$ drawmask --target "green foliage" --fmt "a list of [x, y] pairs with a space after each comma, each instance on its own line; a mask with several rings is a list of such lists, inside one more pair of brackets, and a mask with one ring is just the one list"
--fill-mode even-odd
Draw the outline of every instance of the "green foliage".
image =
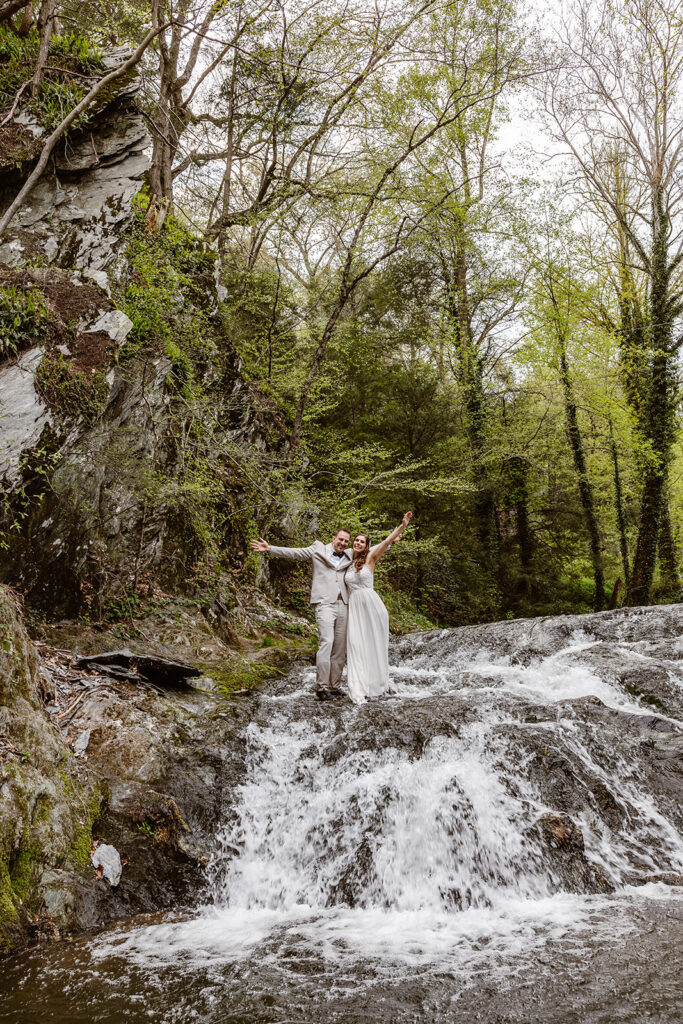
[[[75, 31], [69, 31], [62, 35], [53, 36], [49, 44], [48, 65], [39, 94], [28, 103], [30, 110], [49, 133], [85, 95], [86, 87], [82, 81], [70, 76], [70, 71], [80, 75], [96, 75], [102, 67], [102, 51], [87, 36]], [[12, 104], [21, 86], [32, 78], [39, 43], [37, 30], [33, 29], [26, 37], [20, 37], [6, 25], [0, 25], [0, 110]], [[89, 121], [89, 114], [85, 111], [72, 126], [72, 130], [81, 127]]]
[[20, 288], [16, 286], [0, 286], [0, 359], [16, 353], [22, 349], [43, 340], [50, 313], [45, 294], [36, 288]]
[[49, 46], [49, 59], [60, 66], [71, 67], [84, 74], [99, 73], [102, 69], [102, 49], [90, 37], [74, 30], [52, 37]]
[[90, 39], [96, 40], [99, 46], [104, 47], [125, 43], [138, 45], [149, 26], [149, 4], [143, 0], [121, 0], [114, 4], [104, 0], [62, 0], [60, 5], [70, 24], [77, 24], [79, 33]]
[[150, 199], [144, 192], [136, 198], [135, 219], [127, 247], [128, 277], [123, 293], [119, 297], [121, 307], [131, 319], [133, 326], [121, 355], [122, 359], [129, 358], [142, 348], [150, 346], [164, 352], [172, 362], [172, 380], [180, 390], [191, 390], [197, 375], [219, 359], [219, 351], [214, 337], [215, 331], [204, 306], [212, 283], [215, 254], [206, 248], [172, 216], [167, 217], [163, 230], [149, 233], [145, 227], [144, 216]]
[[[52, 132], [81, 100], [85, 94], [85, 90], [82, 85], [72, 80], [56, 81], [46, 78], [37, 97], [32, 102], [31, 107], [34, 114], [48, 133]], [[88, 123], [91, 115], [85, 110], [73, 123], [72, 130], [78, 129]]]
[[102, 409], [109, 395], [109, 387], [104, 373], [100, 370], [95, 370], [89, 374], [74, 367], [71, 362], [60, 353], [49, 351], [44, 354], [36, 373], [36, 387], [47, 404], [64, 416], [70, 418], [82, 418], [87, 422], [92, 422]]
[[13, 493], [5, 491], [0, 496], [0, 518], [5, 528], [0, 535], [0, 550], [6, 551], [10, 549], [13, 534], [18, 534], [30, 519], [32, 511], [40, 505], [49, 487], [50, 478], [59, 457], [56, 449], [54, 436], [48, 431], [41, 436], [40, 442], [20, 456], [19, 467], [24, 475], [33, 481], [30, 488], [25, 484]]

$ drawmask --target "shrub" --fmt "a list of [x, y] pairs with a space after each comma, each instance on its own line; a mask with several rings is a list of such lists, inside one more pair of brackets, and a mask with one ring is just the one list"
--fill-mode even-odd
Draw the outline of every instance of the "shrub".
[[15, 286], [0, 287], [0, 358], [5, 358], [42, 339], [50, 314], [45, 295], [38, 289], [22, 289]]
[[109, 394], [109, 388], [103, 371], [95, 371], [89, 374], [77, 369], [61, 353], [47, 352], [43, 357], [36, 373], [36, 388], [48, 405], [65, 416], [73, 418], [83, 417], [88, 422], [93, 421], [104, 406]]
[[[47, 131], [53, 130], [56, 126], [82, 98], [85, 93], [85, 85], [70, 78], [70, 72], [88, 75], [97, 73], [102, 68], [102, 55], [98, 47], [80, 33], [72, 31], [52, 38], [49, 47], [48, 63], [50, 67], [46, 72], [39, 95], [29, 102], [29, 108]], [[19, 37], [7, 25], [0, 25], [0, 109], [11, 105], [22, 84], [32, 77], [39, 44], [38, 32], [34, 29], [26, 37]], [[88, 114], [83, 114], [71, 128], [77, 128], [88, 122]]]

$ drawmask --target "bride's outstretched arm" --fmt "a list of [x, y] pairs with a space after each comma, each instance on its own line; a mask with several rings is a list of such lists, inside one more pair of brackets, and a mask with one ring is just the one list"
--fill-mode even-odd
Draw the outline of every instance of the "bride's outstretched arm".
[[404, 530], [412, 517], [412, 512], [406, 512], [403, 517], [402, 522], [381, 542], [372, 548], [367, 558], [366, 564], [372, 569], [376, 563], [394, 542], [400, 538]]

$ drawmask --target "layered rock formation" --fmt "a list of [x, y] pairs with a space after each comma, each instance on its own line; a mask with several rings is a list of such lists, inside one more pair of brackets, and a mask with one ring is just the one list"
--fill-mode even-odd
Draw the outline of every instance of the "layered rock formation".
[[[172, 590], [192, 588], [197, 559], [212, 550], [244, 557], [245, 537], [232, 529], [227, 512], [241, 505], [240, 490], [245, 480], [241, 452], [261, 448], [279, 424], [267, 401], [257, 402], [240, 375], [239, 362], [220, 322], [215, 255], [177, 225], [162, 235], [152, 236], [145, 229], [143, 177], [148, 165], [148, 134], [135, 102], [139, 82], [133, 74], [115, 84], [82, 130], [72, 132], [0, 245], [0, 478], [7, 498], [0, 509], [0, 530], [8, 539], [0, 550], [0, 578], [24, 593], [27, 605], [52, 618], [84, 612], [99, 619], [109, 602], [129, 612], [142, 589], [147, 593], [153, 579]], [[0, 209], [11, 201], [34, 160], [42, 128], [27, 115], [18, 114], [13, 152], [0, 163]], [[215, 480], [221, 481], [225, 511], [203, 510]], [[114, 51], [104, 59], [101, 74], [125, 60], [126, 51]], [[230, 602], [225, 577], [213, 587], [221, 600]], [[227, 456], [212, 461], [218, 449], [227, 449]]]

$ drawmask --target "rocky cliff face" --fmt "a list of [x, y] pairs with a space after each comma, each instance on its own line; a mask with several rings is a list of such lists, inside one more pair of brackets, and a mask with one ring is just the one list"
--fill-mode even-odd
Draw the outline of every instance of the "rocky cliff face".
[[[29, 606], [52, 618], [84, 612], [100, 618], [109, 601], [129, 615], [141, 591], [147, 593], [152, 579], [175, 591], [196, 584], [198, 559], [209, 574], [216, 551], [242, 559], [245, 539], [236, 525], [245, 483], [242, 454], [263, 447], [279, 426], [266, 401], [256, 402], [241, 378], [238, 360], [221, 324], [214, 256], [178, 225], [155, 237], [145, 230], [142, 179], [148, 165], [148, 134], [135, 102], [138, 84], [134, 76], [117, 84], [84, 128], [70, 135], [0, 246], [0, 476], [6, 497], [0, 508], [0, 528], [6, 536], [0, 552], [0, 579], [23, 591]], [[42, 129], [29, 113], [16, 115], [9, 147], [0, 162], [0, 209], [11, 201], [34, 158]], [[100, 74], [126, 59], [122, 50], [106, 56]], [[213, 588], [225, 590], [225, 578]]]
[[[144, 118], [135, 106], [140, 82], [134, 73], [112, 85], [110, 93], [104, 97], [85, 128], [70, 134], [57, 150], [52, 164], [35, 188], [0, 245], [0, 262], [16, 268], [34, 262], [78, 271], [73, 280], [91, 278], [107, 293], [110, 285], [109, 275], [121, 246], [123, 231], [131, 216], [131, 204], [149, 164], [146, 152], [150, 142]], [[29, 170], [47, 130], [29, 110], [19, 108], [0, 136], [3, 145], [0, 154], [0, 210], [8, 207]], [[121, 66], [129, 55], [127, 48], [115, 48], [102, 58], [99, 74], [103, 76]]]
[[[122, 915], [176, 904], [190, 888], [196, 890], [239, 763], [239, 742], [232, 743], [239, 716], [224, 696], [275, 672], [282, 660], [310, 647], [306, 622], [295, 622], [250, 591], [245, 601], [239, 592], [243, 565], [245, 531], [252, 528], [245, 492], [259, 477], [249, 470], [250, 454], [278, 441], [280, 423], [266, 399], [246, 383], [220, 313], [215, 256], [170, 217], [162, 233], [147, 232], [143, 181], [149, 138], [137, 104], [138, 80], [130, 75], [107, 94], [86, 125], [71, 133], [0, 245], [0, 580], [17, 589], [0, 586], [0, 951], [33, 934], [55, 935], [98, 925]], [[208, 664], [219, 683], [210, 694], [187, 689], [174, 694], [77, 667], [74, 659], [47, 646], [93, 651], [123, 643]], [[0, 116], [0, 210], [9, 205], [36, 158], [45, 129], [28, 103]], [[127, 854], [122, 881], [114, 888], [97, 876], [89, 858], [94, 838]], [[20, 592], [45, 640], [32, 645], [25, 631], [16, 594]], [[112, 51], [91, 76], [104, 74], [125, 60], [125, 51]], [[73, 617], [58, 639], [55, 619]]]

